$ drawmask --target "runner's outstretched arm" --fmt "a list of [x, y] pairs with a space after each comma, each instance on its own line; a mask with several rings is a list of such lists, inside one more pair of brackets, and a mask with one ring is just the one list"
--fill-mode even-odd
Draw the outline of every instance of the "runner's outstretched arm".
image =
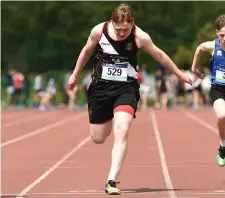
[[180, 81], [187, 83], [192, 84], [192, 82], [190, 78], [180, 70], [177, 67], [174, 63], [165, 52], [158, 48], [152, 41], [150, 37], [147, 33], [143, 32], [142, 33], [141, 39], [140, 41], [140, 45], [143, 50], [149, 54], [157, 61], [162, 65], [166, 67], [178, 77]]

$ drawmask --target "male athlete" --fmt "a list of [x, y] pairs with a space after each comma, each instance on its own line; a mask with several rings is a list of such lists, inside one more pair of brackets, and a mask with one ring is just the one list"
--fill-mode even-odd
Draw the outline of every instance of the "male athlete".
[[[162, 65], [166, 67], [176, 74], [180, 81], [184, 83], [192, 83], [188, 76], [182, 73], [164, 52], [154, 45], [149, 35], [134, 24], [134, 18], [132, 8], [126, 4], [121, 4], [113, 11], [111, 20], [96, 25], [92, 30], [86, 44], [79, 55], [73, 74], [70, 76], [69, 83], [71, 91], [77, 83], [78, 77], [80, 72], [87, 62], [96, 48], [95, 55], [96, 62], [93, 69], [92, 78], [93, 79], [88, 91], [88, 108], [90, 124], [90, 133], [93, 141], [97, 144], [102, 144], [110, 134], [113, 126], [114, 142], [112, 152], [112, 157], [111, 168], [109, 173], [105, 190], [109, 194], [121, 194], [120, 190], [116, 186], [116, 181], [124, 161], [127, 149], [128, 131], [135, 114], [140, 96], [139, 93], [139, 85], [137, 81], [137, 53], [140, 48], [148, 53]], [[114, 124], [112, 127], [112, 120], [114, 117]]]
[[198, 46], [195, 52], [192, 65], [192, 70], [199, 78], [203, 79], [203, 75], [197, 67], [200, 58], [203, 53], [207, 52], [211, 53], [212, 57], [210, 65], [211, 73], [211, 88], [210, 93], [214, 110], [216, 114], [217, 118], [217, 123], [220, 139], [220, 146], [216, 157], [216, 161], [219, 166], [224, 167], [225, 165], [225, 77], [224, 79], [225, 73], [225, 15], [221, 15], [216, 19], [215, 23], [216, 33], [218, 38], [213, 41], [208, 41], [203, 43]]

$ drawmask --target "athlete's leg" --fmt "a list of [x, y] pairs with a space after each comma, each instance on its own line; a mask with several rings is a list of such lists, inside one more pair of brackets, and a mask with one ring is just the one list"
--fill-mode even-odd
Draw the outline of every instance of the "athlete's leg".
[[114, 136], [114, 142], [112, 152], [112, 157], [111, 168], [108, 177], [108, 181], [112, 180], [116, 181], [119, 173], [124, 162], [125, 156], [126, 156], [128, 136], [128, 131], [130, 127], [131, 123], [133, 119], [134, 110], [131, 106], [125, 105], [121, 105], [117, 107], [116, 107], [114, 111], [114, 126], [113, 130]]
[[116, 187], [116, 181], [120, 171], [123, 165], [125, 157], [127, 152], [128, 136], [128, 131], [130, 127], [133, 118], [134, 110], [131, 106], [125, 105], [121, 105], [117, 107], [116, 107], [114, 111], [114, 141], [111, 158], [111, 166], [107, 181], [106, 187], [105, 191], [109, 194], [113, 194], [117, 195], [120, 194], [120, 190]]
[[90, 124], [90, 132], [93, 142], [97, 144], [101, 144], [105, 142], [106, 138], [110, 135], [112, 128], [112, 120], [107, 120], [109, 121], [106, 121], [102, 123], [94, 124]]
[[218, 99], [214, 102], [213, 107], [215, 112], [217, 116], [218, 121], [217, 122], [218, 129], [219, 131], [219, 135], [221, 140], [225, 140], [225, 100], [221, 99]]
[[225, 166], [225, 100], [221, 99], [217, 99], [213, 104], [213, 107], [217, 117], [217, 123], [220, 139], [220, 147], [219, 152], [217, 156], [217, 161], [218, 165], [223, 166]]
[[221, 99], [217, 99], [214, 103], [213, 106], [215, 112], [217, 116], [218, 122], [217, 120], [217, 124], [219, 132], [219, 133], [221, 140], [225, 140], [225, 100]]

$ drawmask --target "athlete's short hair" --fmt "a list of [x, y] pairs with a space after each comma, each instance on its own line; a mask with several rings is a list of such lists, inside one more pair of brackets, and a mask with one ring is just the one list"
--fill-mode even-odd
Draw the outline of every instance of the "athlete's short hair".
[[223, 27], [225, 27], [225, 14], [224, 14], [222, 15], [221, 15], [218, 17], [217, 18], [215, 21], [215, 27], [218, 31], [219, 30]]
[[127, 4], [123, 3], [121, 4], [116, 8], [114, 10], [112, 14], [111, 20], [116, 23], [124, 23], [122, 22], [133, 23], [134, 21], [134, 17], [132, 8]]

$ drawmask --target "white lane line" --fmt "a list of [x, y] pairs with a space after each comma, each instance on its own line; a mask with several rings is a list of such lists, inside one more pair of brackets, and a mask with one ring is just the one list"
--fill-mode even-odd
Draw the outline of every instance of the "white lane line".
[[168, 167], [166, 163], [166, 160], [163, 147], [162, 142], [160, 135], [160, 133], [158, 127], [156, 118], [155, 113], [154, 111], [150, 111], [150, 115], [153, 126], [154, 133], [156, 138], [158, 150], [159, 151], [160, 159], [161, 164], [164, 178], [168, 192], [170, 198], [177, 198], [176, 194], [175, 194], [171, 179], [169, 174]]
[[30, 132], [23, 135], [10, 140], [5, 142], [0, 145], [0, 147], [2, 147], [10, 145], [23, 140], [33, 136], [37, 135], [41, 133], [57, 127], [65, 124], [73, 120], [76, 120], [80, 118], [85, 115], [84, 112], [83, 114], [79, 114], [74, 116], [74, 117], [69, 118], [69, 119], [67, 118], [63, 120], [55, 122], [52, 124], [47, 125], [43, 127], [42, 127]]
[[31, 118], [31, 114], [29, 117], [25, 117], [24, 119], [24, 117], [21, 119], [19, 119], [5, 123], [2, 123], [2, 127], [7, 128], [7, 127], [11, 127], [17, 125], [29, 122], [35, 120], [41, 119], [49, 116], [53, 114], [43, 114], [45, 115], [41, 115], [33, 116]]
[[215, 133], [218, 134], [218, 130], [214, 127], [202, 119], [188, 112], [183, 112], [186, 116], [190, 118], [199, 124]]
[[33, 188], [42, 181], [49, 175], [54, 171], [61, 165], [70, 157], [77, 151], [83, 147], [87, 142], [91, 140], [90, 136], [88, 136], [77, 145], [68, 153], [64, 156], [55, 164], [45, 172], [32, 183], [29, 185], [16, 196], [16, 198], [19, 198], [24, 196]]

